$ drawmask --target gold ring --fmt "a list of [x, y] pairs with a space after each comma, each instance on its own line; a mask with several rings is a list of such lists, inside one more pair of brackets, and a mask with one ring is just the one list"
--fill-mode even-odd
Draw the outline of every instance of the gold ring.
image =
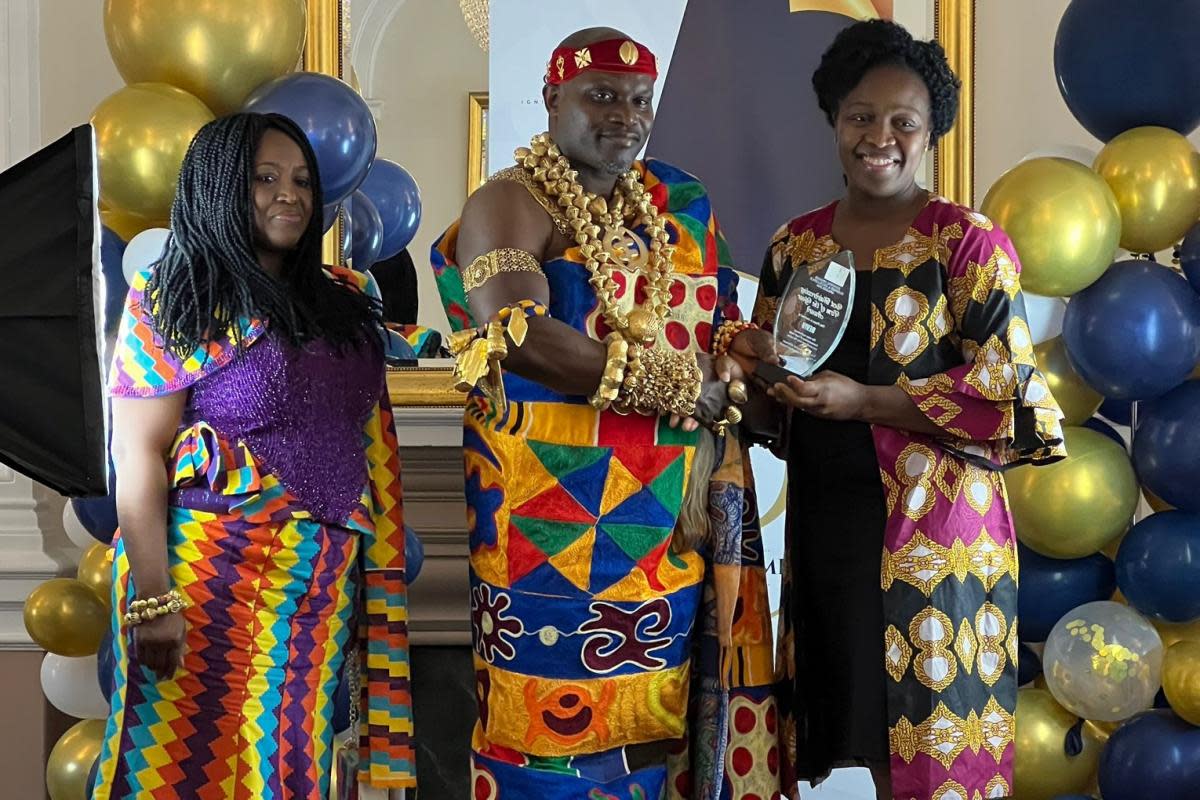
[[745, 404], [748, 400], [748, 395], [746, 385], [741, 379], [732, 379], [727, 386], [727, 393], [730, 400], [737, 404]]

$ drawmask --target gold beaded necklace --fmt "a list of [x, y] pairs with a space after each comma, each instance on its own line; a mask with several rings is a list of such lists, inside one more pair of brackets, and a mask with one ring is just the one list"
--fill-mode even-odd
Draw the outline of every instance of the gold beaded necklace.
[[[658, 220], [658, 213], [637, 172], [631, 169], [619, 180], [611, 202], [585, 189], [578, 181], [578, 173], [545, 132], [532, 138], [530, 147], [518, 148], [515, 153], [517, 163], [548, 198], [554, 200], [578, 244], [604, 317], [609, 326], [632, 344], [650, 344], [656, 339], [668, 315], [673, 251], [666, 228]], [[612, 275], [618, 266], [647, 276], [646, 303], [625, 314], [620, 311], [616, 298], [618, 285]], [[637, 215], [633, 227], [641, 226], [650, 238], [649, 247], [626, 223], [626, 219]]]

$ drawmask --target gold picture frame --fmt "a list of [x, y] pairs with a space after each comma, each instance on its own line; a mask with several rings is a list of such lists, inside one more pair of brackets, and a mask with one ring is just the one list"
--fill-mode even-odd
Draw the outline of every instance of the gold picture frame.
[[[939, 140], [935, 151], [934, 190], [951, 200], [969, 206], [973, 204], [974, 158], [975, 10], [976, 0], [934, 0], [935, 36], [945, 49], [951, 66], [962, 82], [959, 114], [955, 127]], [[306, 69], [342, 77], [345, 52], [344, 37], [350, 35], [348, 5], [341, 0], [308, 0], [309, 25], [304, 64]], [[461, 406], [466, 397], [454, 390], [449, 361], [443, 366], [422, 366], [389, 371], [387, 382], [393, 405], [422, 407]], [[488, 93], [474, 92], [468, 96], [468, 162], [467, 195], [473, 192], [487, 177], [487, 125]]]
[[489, 101], [487, 92], [471, 92], [468, 96], [468, 140], [467, 163], [467, 192], [468, 196], [486, 181], [488, 174], [488, 159], [487, 155], [488, 139], [488, 113]]

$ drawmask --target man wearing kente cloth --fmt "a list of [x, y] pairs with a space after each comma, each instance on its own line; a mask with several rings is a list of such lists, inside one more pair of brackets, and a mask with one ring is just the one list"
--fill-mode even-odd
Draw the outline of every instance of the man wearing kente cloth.
[[[451, 340], [460, 387], [471, 390], [465, 413], [464, 451], [471, 552], [471, 602], [479, 716], [472, 743], [472, 797], [508, 800], [778, 797], [771, 648], [759, 532], [750, 483], [735, 439], [696, 429], [700, 424], [722, 433], [743, 416], [734, 402], [746, 402], [745, 369], [772, 352], [768, 335], [739, 320], [728, 253], [702, 184], [683, 171], [657, 160], [635, 161], [651, 130], [656, 59], [648, 49], [612, 29], [589, 29], [569, 36], [551, 55], [543, 92], [550, 128], [517, 153], [517, 162], [470, 196], [460, 220], [433, 246], [433, 267], [455, 333]], [[673, 535], [695, 461], [712, 522], [706, 555], [722, 567], [705, 587], [705, 558]], [[721, 439], [707, 466], [694, 457], [700, 434]]]

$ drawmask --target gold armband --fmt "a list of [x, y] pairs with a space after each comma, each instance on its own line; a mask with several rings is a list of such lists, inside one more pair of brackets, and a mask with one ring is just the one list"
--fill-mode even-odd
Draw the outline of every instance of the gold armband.
[[527, 272], [542, 273], [541, 264], [535, 256], [523, 250], [512, 248], [501, 248], [492, 250], [475, 258], [462, 272], [462, 280], [465, 291], [469, 292], [479, 287], [498, 274], [505, 272]]

